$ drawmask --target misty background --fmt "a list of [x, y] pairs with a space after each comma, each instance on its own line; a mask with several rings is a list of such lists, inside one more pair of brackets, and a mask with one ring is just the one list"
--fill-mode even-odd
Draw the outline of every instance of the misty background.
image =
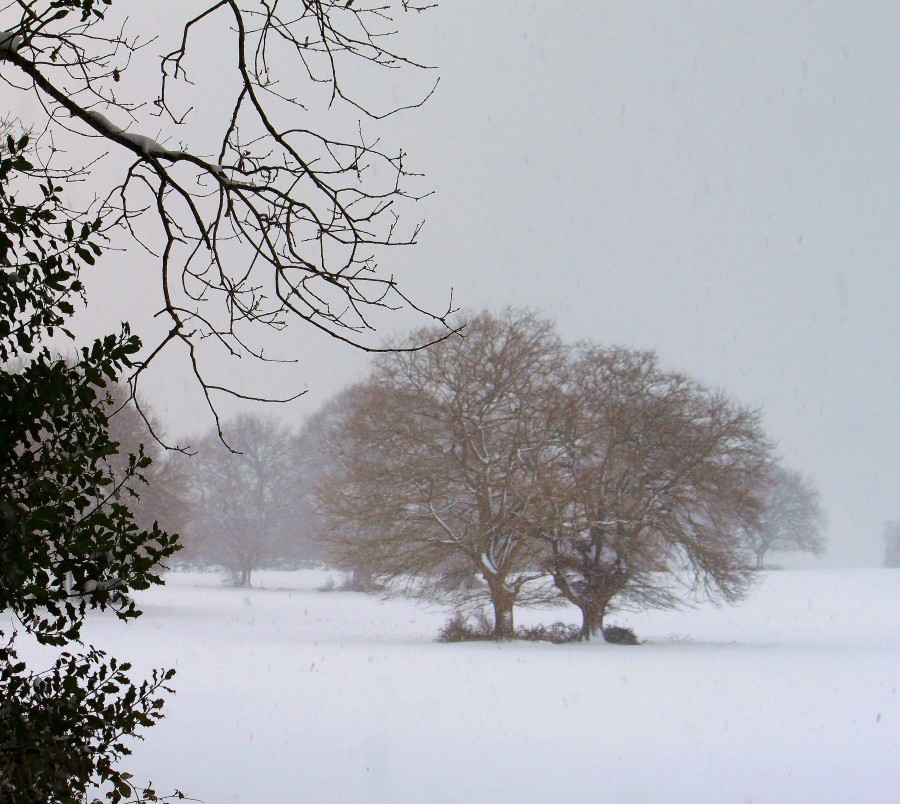
[[[370, 127], [403, 151], [433, 194], [405, 211], [426, 220], [417, 247], [385, 251], [379, 260], [422, 305], [441, 313], [449, 302], [466, 310], [522, 305], [555, 320], [564, 339], [656, 349], [665, 368], [682, 370], [763, 411], [764, 424], [784, 463], [814, 479], [829, 519], [827, 566], [880, 565], [884, 522], [900, 516], [900, 419], [899, 230], [900, 184], [900, 53], [896, 46], [900, 6], [876, 3], [605, 3], [449, 0], [426, 14], [402, 14], [395, 50], [437, 68], [435, 73], [370, 89], [388, 105], [426, 91], [439, 75], [438, 88], [426, 105]], [[309, 388], [299, 401], [265, 409], [297, 427], [340, 388], [365, 374], [368, 358], [300, 325], [270, 343], [268, 354], [299, 357], [297, 364], [274, 366], [222, 365], [235, 387], [248, 392], [288, 395]], [[150, 343], [159, 294], [153, 260], [132, 251], [112, 256], [87, 284], [91, 307], [81, 316], [81, 333], [105, 330], [126, 318]], [[207, 429], [212, 423], [181, 352], [173, 349], [142, 382], [141, 391], [175, 438]], [[154, 52], [167, 49], [164, 0], [148, 11], [119, 2], [119, 12], [132, 13], [131, 30], [162, 37]], [[0, 102], [26, 121], [32, 102], [2, 87]], [[423, 322], [394, 318], [372, 343]]]

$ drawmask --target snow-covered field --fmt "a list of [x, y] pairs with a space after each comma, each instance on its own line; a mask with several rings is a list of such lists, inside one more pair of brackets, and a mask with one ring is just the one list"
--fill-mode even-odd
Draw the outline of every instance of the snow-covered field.
[[[406, 601], [385, 602], [353, 593], [315, 591], [324, 581], [323, 572], [260, 573], [258, 588], [249, 591], [223, 587], [216, 575], [171, 574], [167, 586], [140, 595], [146, 615], [126, 626], [105, 615], [91, 618], [86, 639], [141, 667], [175, 666], [177, 695], [166, 703], [166, 720], [148, 732], [127, 763], [137, 779], [151, 779], [159, 792], [177, 787], [209, 804], [326, 802], [900, 802], [900, 570], [771, 571], [741, 607], [617, 615], [611, 620], [633, 627], [646, 644], [640, 646], [512, 644], [437, 644], [432, 640], [448, 613]], [[519, 612], [519, 623], [573, 619], [572, 610]]]

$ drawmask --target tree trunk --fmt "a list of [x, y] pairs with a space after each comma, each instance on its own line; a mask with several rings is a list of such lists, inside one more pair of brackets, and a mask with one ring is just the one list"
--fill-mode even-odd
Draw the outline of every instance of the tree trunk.
[[513, 639], [515, 635], [513, 615], [513, 597], [510, 595], [501, 595], [500, 598], [496, 597], [491, 598], [494, 610], [494, 627], [493, 638], [498, 641], [509, 640]]
[[500, 641], [513, 639], [515, 636], [513, 614], [513, 608], [515, 601], [516, 594], [508, 589], [501, 579], [484, 574], [487, 582], [494, 613], [494, 624], [493, 639]]
[[590, 641], [595, 633], [595, 629], [593, 612], [589, 606], [584, 605], [580, 607], [582, 618], [582, 624], [580, 633], [578, 639], [580, 641]]
[[605, 607], [598, 607], [595, 605], [586, 604], [579, 605], [582, 615], [582, 624], [581, 631], [579, 635], [579, 641], [589, 641], [593, 638], [598, 636], [605, 641], [603, 633], [603, 621], [605, 614]]
[[513, 613], [513, 609], [516, 598], [516, 593], [508, 588], [501, 577], [482, 572], [487, 583], [494, 612], [494, 624], [493, 639], [499, 641], [515, 639], [515, 635]]
[[252, 568], [246, 567], [241, 567], [240, 588], [249, 588], [252, 586], [251, 581], [251, 574]]

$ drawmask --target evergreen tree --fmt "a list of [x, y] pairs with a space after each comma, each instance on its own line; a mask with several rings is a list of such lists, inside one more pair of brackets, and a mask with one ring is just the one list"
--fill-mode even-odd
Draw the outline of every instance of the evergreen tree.
[[[129, 593], [161, 582], [158, 567], [178, 549], [177, 538], [154, 525], [145, 531], [137, 526], [125, 498], [136, 493], [150, 461], [141, 448], [126, 458], [123, 471], [114, 476], [108, 461], [120, 447], [109, 435], [109, 387], [128, 368], [141, 343], [126, 327], [79, 349], [74, 361], [51, 353], [46, 340], [56, 332], [72, 338], [64, 326], [83, 290], [79, 272], [102, 252], [101, 221], [73, 214], [63, 206], [58, 178], [29, 164], [26, 137], [8, 138], [0, 155], [0, 524], [0, 608], [40, 643], [64, 647], [79, 642], [87, 611], [112, 609], [123, 620], [140, 615]], [[63, 651], [51, 668], [36, 672], [17, 657], [16, 634], [0, 630], [0, 800], [14, 802], [66, 802], [79, 800], [92, 785], [107, 785], [110, 802], [136, 796], [157, 801], [153, 790], [138, 791], [114, 763], [129, 752], [122, 739], [161, 718], [162, 698], [173, 670], [156, 670], [148, 680], [135, 683], [128, 675], [129, 666], [89, 646], [79, 653]]]

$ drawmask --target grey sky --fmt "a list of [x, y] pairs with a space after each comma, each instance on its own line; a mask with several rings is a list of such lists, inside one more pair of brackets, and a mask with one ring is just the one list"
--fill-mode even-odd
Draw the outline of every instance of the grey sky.
[[[900, 340], [897, 212], [900, 207], [900, 50], [900, 6], [884, 4], [732, 3], [499, 3], [442, 9], [445, 25], [434, 39], [444, 78], [432, 115], [441, 119], [431, 138], [429, 173], [447, 203], [429, 217], [429, 234], [417, 256], [441, 274], [455, 275], [459, 299], [466, 304], [514, 302], [542, 309], [558, 321], [564, 336], [656, 348], [664, 361], [763, 409], [766, 425], [787, 464], [815, 478], [829, 513], [832, 561], [878, 561], [883, 521], [900, 516], [900, 416]], [[439, 137], [441, 122], [451, 136]]]
[[[900, 5], [884, 3], [730, 2], [533, 2], [450, 0], [427, 14], [401, 16], [404, 50], [440, 68], [440, 88], [427, 106], [392, 122], [387, 128], [437, 193], [413, 209], [428, 221], [417, 248], [382, 256], [433, 308], [444, 304], [452, 285], [456, 304], [473, 309], [511, 304], [536, 308], [557, 321], [564, 337], [656, 349], [667, 367], [684, 370], [748, 403], [758, 406], [786, 464], [811, 476], [820, 487], [830, 521], [830, 563], [878, 563], [884, 520], [900, 517], [900, 415], [900, 324], [897, 317], [900, 189]], [[310, 393], [281, 413], [295, 423], [364, 370], [366, 359], [297, 328], [292, 338], [304, 362], [279, 376], [241, 371], [245, 387], [284, 392], [308, 386]], [[175, 432], [197, 431], [208, 425], [174, 354], [145, 390]], [[110, 279], [93, 301], [92, 316], [117, 320], [144, 285]]]
[[899, 516], [900, 281], [897, 215], [900, 204], [900, 50], [900, 7], [891, 4], [725, 3], [495, 3], [446, 3], [430, 22], [428, 58], [441, 65], [442, 84], [431, 108], [419, 115], [410, 151], [423, 154], [427, 173], [440, 193], [428, 210], [428, 227], [415, 257], [429, 283], [452, 282], [462, 305], [517, 303], [541, 309], [557, 321], [565, 337], [655, 348], [670, 367], [683, 369], [761, 409], [785, 463], [813, 477], [821, 489], [830, 520], [832, 562], [878, 562], [883, 522]]

